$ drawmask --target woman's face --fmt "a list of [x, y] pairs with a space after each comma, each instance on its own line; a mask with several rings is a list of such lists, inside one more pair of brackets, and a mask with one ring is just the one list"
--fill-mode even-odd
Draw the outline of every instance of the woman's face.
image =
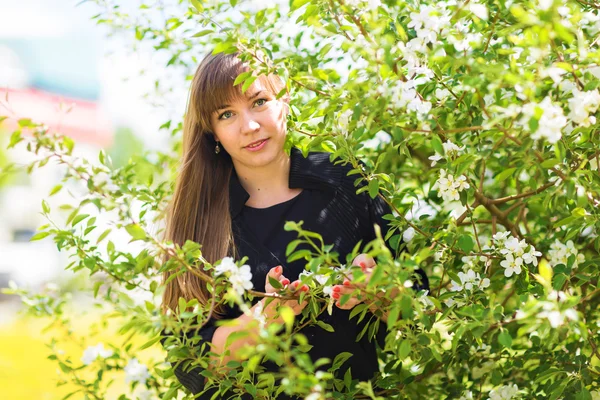
[[211, 122], [214, 134], [216, 138], [231, 157], [235, 166], [258, 167], [265, 166], [277, 159], [284, 153], [283, 149], [286, 135], [286, 104], [282, 101], [278, 100], [260, 80], [256, 80], [243, 96], [232, 100], [230, 104], [220, 106], [218, 110], [211, 116]]

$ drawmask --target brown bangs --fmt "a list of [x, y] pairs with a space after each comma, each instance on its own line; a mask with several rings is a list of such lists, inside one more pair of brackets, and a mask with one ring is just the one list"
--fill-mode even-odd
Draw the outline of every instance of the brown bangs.
[[[197, 105], [198, 117], [204, 130], [211, 130], [210, 117], [216, 111], [223, 105], [230, 104], [234, 101], [245, 95], [242, 92], [242, 85], [233, 86], [235, 80], [239, 74], [250, 70], [249, 66], [241, 61], [236, 54], [224, 54], [220, 53], [207, 59], [205, 64], [200, 66], [202, 79], [197, 84], [198, 91], [197, 96]], [[265, 87], [270, 90], [275, 97], [284, 86], [280, 77], [276, 75], [261, 75], [258, 78]]]

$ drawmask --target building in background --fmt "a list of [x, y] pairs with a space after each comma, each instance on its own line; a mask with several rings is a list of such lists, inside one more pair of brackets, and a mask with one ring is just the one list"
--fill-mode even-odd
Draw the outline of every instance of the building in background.
[[[95, 160], [99, 150], [110, 146], [113, 140], [113, 130], [109, 115], [103, 108], [100, 97], [100, 82], [98, 74], [99, 55], [92, 40], [87, 40], [69, 35], [37, 37], [0, 39], [0, 80], [3, 109], [0, 114], [10, 116], [0, 127], [4, 137], [2, 144], [5, 148], [8, 136], [17, 126], [16, 120], [26, 118], [48, 125], [49, 133], [59, 133], [71, 137], [76, 143], [76, 155]], [[65, 255], [59, 253], [51, 241], [29, 242], [37, 227], [47, 222], [40, 213], [40, 202], [62, 178], [64, 168], [50, 164], [30, 175], [20, 170], [0, 190], [0, 288], [11, 279], [22, 285], [34, 286], [56, 277], [66, 263]], [[8, 153], [8, 160], [23, 166], [34, 160], [36, 156], [28, 152], [20, 145]], [[57, 205], [66, 200], [60, 194], [47, 200]]]

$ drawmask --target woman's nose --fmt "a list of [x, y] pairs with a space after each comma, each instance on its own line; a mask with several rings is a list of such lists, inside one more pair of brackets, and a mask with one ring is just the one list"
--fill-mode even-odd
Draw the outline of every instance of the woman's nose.
[[242, 114], [240, 130], [240, 133], [244, 134], [249, 133], [251, 133], [257, 131], [260, 127], [260, 125], [256, 120], [251, 113], [247, 112]]

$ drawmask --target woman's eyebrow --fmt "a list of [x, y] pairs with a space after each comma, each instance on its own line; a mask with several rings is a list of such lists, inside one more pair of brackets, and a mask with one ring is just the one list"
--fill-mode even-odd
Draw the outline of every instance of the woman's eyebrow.
[[263, 92], [264, 92], [264, 90], [260, 90], [247, 98], [250, 100], [251, 100], [258, 96]]
[[[248, 100], [251, 100], [259, 96], [265, 90], [259, 90], [259, 91], [255, 93], [248, 97], [247, 96]], [[226, 104], [218, 107], [217, 107], [215, 111], [218, 111], [230, 107], [230, 105]]]

